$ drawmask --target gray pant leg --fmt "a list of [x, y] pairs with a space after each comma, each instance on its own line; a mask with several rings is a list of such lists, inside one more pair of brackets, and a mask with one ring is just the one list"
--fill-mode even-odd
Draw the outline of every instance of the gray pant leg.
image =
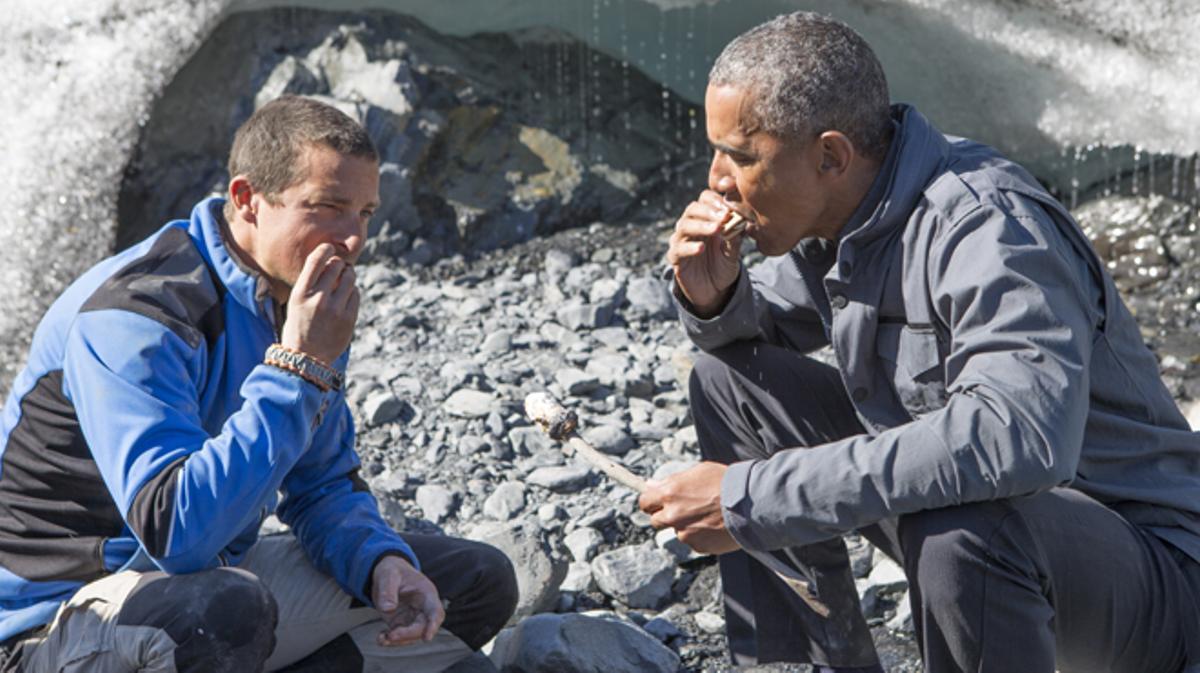
[[1181, 567], [1200, 577], [1195, 563], [1095, 500], [1073, 489], [1058, 488], [1036, 495], [920, 512], [863, 531], [871, 541], [902, 563], [909, 578], [914, 623], [928, 673], [972, 672], [1087, 673], [1170, 673], [1183, 670], [1191, 640], [1200, 633], [1195, 594]]
[[[703, 459], [727, 463], [768, 457], [780, 449], [813, 446], [863, 432], [835, 369], [789, 350], [759, 343], [736, 343], [698, 358], [692, 376], [689, 395]], [[863, 667], [878, 663], [873, 643], [861, 611], [845, 547], [840, 538], [823, 543], [783, 550], [773, 553], [808, 578], [815, 595], [831, 609], [829, 618], [816, 614], [768, 569], [743, 550], [721, 556], [719, 561], [725, 599], [727, 632], [732, 660], [740, 665], [778, 661], [809, 662], [837, 667]]]

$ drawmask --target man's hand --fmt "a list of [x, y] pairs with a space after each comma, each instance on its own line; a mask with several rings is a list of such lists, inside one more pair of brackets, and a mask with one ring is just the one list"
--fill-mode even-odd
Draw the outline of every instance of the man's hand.
[[352, 337], [360, 300], [353, 267], [336, 255], [334, 245], [326, 243], [316, 247], [308, 256], [288, 299], [287, 314], [281, 337], [282, 345], [318, 358], [331, 365], [348, 346]]
[[719, 194], [711, 190], [705, 190], [696, 200], [689, 204], [678, 221], [671, 237], [667, 257], [668, 262], [674, 269], [677, 285], [701, 317], [709, 317], [719, 312], [727, 301], [740, 272], [741, 264], [739, 253], [743, 233], [726, 240], [721, 236], [721, 227], [733, 213]]
[[429, 641], [433, 638], [445, 618], [445, 612], [436, 588], [430, 580], [416, 569], [406, 560], [398, 556], [390, 555], [384, 557], [377, 563], [372, 575], [372, 599], [387, 628], [378, 635], [378, 643], [382, 646], [396, 646], [405, 645], [421, 640]]
[[679, 539], [700, 553], [719, 554], [736, 550], [740, 547], [725, 527], [720, 504], [720, 484], [728, 466], [713, 462], [704, 462], [688, 470], [675, 474], [660, 481], [648, 481], [646, 489], [639, 498], [639, 507], [651, 516], [651, 524], [658, 529], [670, 526], [676, 530]]

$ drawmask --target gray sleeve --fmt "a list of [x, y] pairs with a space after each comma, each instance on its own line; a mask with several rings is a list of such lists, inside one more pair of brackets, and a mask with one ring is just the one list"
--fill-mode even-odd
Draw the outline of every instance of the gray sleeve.
[[761, 340], [808, 353], [828, 343], [820, 319], [810, 295], [788, 256], [766, 259], [750, 269], [743, 268], [732, 295], [721, 313], [707, 320], [697, 316], [671, 276], [672, 292], [685, 333], [702, 350], [711, 351], [738, 340]]
[[1034, 493], [1073, 480], [1080, 456], [1089, 401], [1089, 362], [1098, 309], [1089, 302], [1094, 281], [1083, 258], [1063, 242], [1056, 225], [1046, 219], [1011, 216], [994, 207], [979, 208], [943, 233], [930, 250], [930, 295], [935, 311], [951, 333], [950, 351], [945, 362], [948, 402], [943, 408], [875, 436], [861, 435], [812, 448], [783, 450], [769, 459], [734, 464], [723, 477], [721, 497], [727, 526], [740, 545], [751, 550], [768, 550], [817, 542], [890, 517], [923, 510]]

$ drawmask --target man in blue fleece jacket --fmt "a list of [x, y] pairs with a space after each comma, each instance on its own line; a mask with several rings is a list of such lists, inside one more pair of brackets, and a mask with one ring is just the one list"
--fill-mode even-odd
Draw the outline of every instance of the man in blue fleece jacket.
[[[362, 127], [332, 106], [288, 95], [261, 108], [238, 131], [231, 151], [228, 196], [197, 203], [189, 220], [169, 223], [148, 239], [90, 269], [52, 305], [35, 333], [27, 365], [15, 381], [0, 422], [0, 650], [3, 671], [286, 671], [442, 670], [494, 637], [514, 611], [517, 584], [506, 556], [486, 545], [438, 536], [400, 535], [389, 529], [358, 472], [354, 428], [341, 383], [359, 303], [353, 266], [365, 243], [368, 222], [378, 203], [378, 155]], [[259, 524], [275, 511], [293, 533], [258, 539]]]

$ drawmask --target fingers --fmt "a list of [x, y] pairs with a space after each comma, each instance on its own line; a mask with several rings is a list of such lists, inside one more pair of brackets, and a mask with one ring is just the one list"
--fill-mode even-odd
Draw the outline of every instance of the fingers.
[[373, 601], [377, 609], [385, 614], [394, 612], [398, 606], [397, 598], [403, 583], [403, 577], [399, 573], [389, 572], [381, 572], [374, 578], [372, 596]]
[[441, 625], [444, 621], [446, 616], [445, 610], [441, 602], [435, 598], [430, 606], [431, 610], [430, 614], [432, 615], [427, 624], [422, 636], [425, 641], [429, 641], [433, 639]]
[[343, 267], [332, 295], [332, 305], [336, 307], [343, 307], [348, 312], [352, 309], [356, 314], [358, 303], [358, 294], [356, 283], [356, 273], [353, 267], [343, 262]]
[[307, 257], [296, 282], [296, 287], [307, 291], [314, 286], [318, 279], [324, 272], [331, 257], [335, 256], [335, 247], [331, 244], [326, 243], [317, 246]]
[[645, 482], [645, 487], [638, 500], [639, 508], [646, 513], [653, 513], [662, 508], [664, 494], [662, 489], [663, 483], [658, 480], [650, 479]]
[[[431, 625], [428, 617], [422, 613], [417, 613], [414, 619], [407, 623], [391, 626], [379, 634], [378, 639], [379, 644], [385, 646], [398, 646], [410, 644], [423, 639], [428, 640], [432, 638], [432, 633], [427, 639], [425, 635]], [[436, 634], [436, 627], [432, 630]]]

